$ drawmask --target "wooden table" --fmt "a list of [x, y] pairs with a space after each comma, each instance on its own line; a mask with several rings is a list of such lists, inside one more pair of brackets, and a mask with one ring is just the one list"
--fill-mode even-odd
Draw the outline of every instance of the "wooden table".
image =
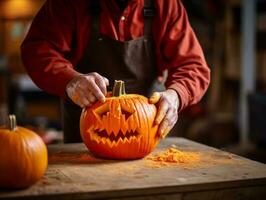
[[14, 198], [27, 199], [87, 199], [138, 200], [163, 199], [168, 200], [172, 199], [179, 200], [179, 199], [186, 200], [202, 199], [206, 200], [215, 199], [224, 199], [228, 200], [232, 199], [266, 199], [266, 165], [237, 156], [181, 138], [170, 138], [163, 140], [153, 154], [166, 148], [174, 145], [179, 149], [183, 151], [199, 152], [200, 159], [197, 165], [193, 166], [182, 164], [173, 164], [169, 166], [157, 167], [153, 161], [144, 159], [132, 161], [117, 161], [96, 159], [91, 156], [83, 144], [67, 144], [53, 145], [49, 146], [49, 166], [45, 175], [38, 183], [27, 189], [16, 191], [0, 191], [0, 199]]

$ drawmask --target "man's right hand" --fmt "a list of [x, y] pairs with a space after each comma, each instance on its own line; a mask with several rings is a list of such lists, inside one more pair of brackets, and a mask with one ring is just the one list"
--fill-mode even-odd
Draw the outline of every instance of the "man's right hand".
[[104, 102], [105, 100], [105, 96], [107, 92], [107, 87], [109, 83], [108, 79], [102, 76], [95, 72], [91, 72], [93, 73], [83, 74], [85, 75], [80, 75], [74, 78], [68, 83], [66, 88], [66, 92], [70, 99], [76, 104], [83, 108], [84, 107], [89, 106], [97, 100]]

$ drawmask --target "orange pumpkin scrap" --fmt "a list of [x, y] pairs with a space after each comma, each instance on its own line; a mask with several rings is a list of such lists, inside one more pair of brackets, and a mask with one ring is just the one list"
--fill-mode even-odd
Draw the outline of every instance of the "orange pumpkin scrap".
[[37, 134], [30, 130], [22, 127], [16, 126], [16, 119], [14, 115], [10, 115], [8, 125], [0, 127], [0, 188], [24, 188], [29, 186], [33, 184], [41, 178], [44, 174], [47, 167], [48, 160], [47, 149], [43, 141]]
[[105, 103], [97, 102], [90, 107], [83, 109], [80, 120], [80, 130], [83, 141], [91, 152], [101, 157], [112, 159], [133, 159], [142, 158], [149, 154], [154, 149], [160, 140], [156, 135], [158, 127], [154, 122], [155, 116], [157, 111], [155, 105], [149, 103], [147, 98], [141, 95], [133, 94], [125, 94], [125, 87], [123, 81], [116, 81], [113, 90], [113, 96], [107, 97]]

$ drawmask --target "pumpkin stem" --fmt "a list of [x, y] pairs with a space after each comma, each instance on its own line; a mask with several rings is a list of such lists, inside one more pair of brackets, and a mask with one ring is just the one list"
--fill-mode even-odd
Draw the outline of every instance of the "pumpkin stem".
[[112, 96], [118, 97], [122, 95], [123, 95], [127, 94], [125, 92], [125, 85], [124, 81], [120, 80], [115, 80], [114, 87], [113, 86]]
[[16, 116], [14, 115], [9, 115], [8, 117], [7, 124], [8, 128], [12, 131], [16, 130], [17, 126], [16, 120]]

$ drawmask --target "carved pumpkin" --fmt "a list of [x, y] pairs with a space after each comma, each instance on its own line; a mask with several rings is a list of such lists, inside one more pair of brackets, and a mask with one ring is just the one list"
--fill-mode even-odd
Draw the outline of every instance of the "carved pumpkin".
[[155, 106], [149, 103], [147, 98], [143, 96], [134, 94], [125, 95], [125, 87], [123, 81], [116, 81], [113, 91], [113, 96], [109, 95], [104, 103], [97, 102], [90, 107], [83, 109], [80, 120], [80, 130], [83, 141], [91, 152], [101, 157], [113, 159], [132, 159], [143, 158], [155, 148], [159, 141], [159, 139], [156, 134], [159, 125], [154, 125], [154, 119], [157, 111]]
[[37, 181], [43, 176], [45, 171], [47, 167], [47, 149], [41, 138], [31, 130], [21, 127], [16, 126], [16, 119], [14, 115], [10, 115], [8, 125], [0, 127], [0, 188], [24, 188], [29, 186], [33, 184]]

